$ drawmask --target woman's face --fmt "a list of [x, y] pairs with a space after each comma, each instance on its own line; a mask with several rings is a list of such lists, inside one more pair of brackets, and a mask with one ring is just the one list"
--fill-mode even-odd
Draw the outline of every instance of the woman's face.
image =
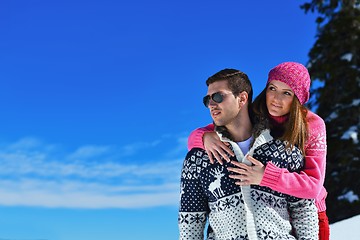
[[290, 110], [294, 97], [294, 93], [288, 85], [280, 81], [274, 80], [269, 83], [269, 84], [266, 90], [266, 103], [268, 110], [269, 114], [273, 116], [282, 116], [287, 114], [291, 111]]

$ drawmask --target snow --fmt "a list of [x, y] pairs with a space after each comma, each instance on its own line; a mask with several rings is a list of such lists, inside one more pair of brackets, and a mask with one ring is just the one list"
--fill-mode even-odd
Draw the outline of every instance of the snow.
[[328, 121], [332, 121], [330, 120], [334, 119], [338, 117], [338, 114], [334, 112], [330, 114], [330, 116], [325, 120]]
[[352, 191], [351, 191], [347, 192], [347, 193], [343, 195], [338, 197], [339, 200], [346, 199], [351, 203], [355, 201], [359, 201], [359, 197]]
[[352, 126], [348, 129], [349, 130], [345, 132], [341, 138], [342, 139], [352, 139], [355, 144], [357, 144], [359, 142], [358, 139], [357, 127], [356, 126]]
[[350, 53], [346, 53], [348, 54], [344, 54], [341, 58], [341, 60], [346, 60], [350, 62], [351, 62], [353, 55]]
[[354, 99], [352, 103], [353, 106], [358, 106], [360, 103], [360, 99]]
[[358, 215], [353, 217], [330, 225], [330, 240], [360, 240], [360, 215]]

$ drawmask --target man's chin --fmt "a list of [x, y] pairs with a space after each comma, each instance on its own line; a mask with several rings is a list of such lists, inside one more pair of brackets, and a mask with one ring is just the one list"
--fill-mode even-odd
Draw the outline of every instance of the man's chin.
[[224, 123], [221, 121], [217, 121], [215, 120], [213, 121], [214, 125], [219, 126], [224, 126]]

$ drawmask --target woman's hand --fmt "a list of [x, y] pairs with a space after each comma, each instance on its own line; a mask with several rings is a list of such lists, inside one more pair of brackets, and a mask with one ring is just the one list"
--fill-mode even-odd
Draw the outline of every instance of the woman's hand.
[[214, 158], [222, 165], [223, 163], [222, 158], [226, 160], [228, 162], [230, 162], [230, 159], [227, 154], [229, 154], [234, 157], [234, 154], [230, 148], [226, 145], [227, 143], [222, 142], [219, 137], [215, 132], [205, 132], [203, 136], [203, 141], [204, 147], [209, 157], [210, 162], [214, 164]]
[[265, 169], [265, 166], [260, 162], [254, 158], [250, 156], [247, 156], [247, 159], [254, 165], [250, 166], [249, 166], [243, 163], [240, 163], [236, 161], [231, 161], [231, 163], [236, 166], [234, 167], [228, 167], [227, 169], [236, 174], [232, 174], [228, 177], [238, 180], [240, 180], [235, 182], [236, 185], [244, 186], [245, 185], [259, 185], [263, 177]]

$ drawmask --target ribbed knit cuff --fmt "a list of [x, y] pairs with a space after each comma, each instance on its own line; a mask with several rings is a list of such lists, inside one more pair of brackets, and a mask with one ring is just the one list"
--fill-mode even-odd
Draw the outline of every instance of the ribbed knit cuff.
[[315, 204], [318, 209], [319, 213], [320, 212], [326, 211], [326, 200], [325, 202], [327, 195], [327, 193], [325, 188], [323, 187], [320, 193], [317, 197], [315, 201]]
[[321, 212], [326, 211], [326, 205], [325, 200], [320, 200], [322, 201], [315, 201], [315, 204], [318, 210], [318, 212]]
[[264, 174], [262, 179], [260, 183], [260, 186], [264, 186], [272, 188], [272, 187], [277, 185], [279, 181], [279, 177], [281, 173], [281, 169], [275, 166], [273, 163], [269, 162], [268, 162], [265, 168]]

